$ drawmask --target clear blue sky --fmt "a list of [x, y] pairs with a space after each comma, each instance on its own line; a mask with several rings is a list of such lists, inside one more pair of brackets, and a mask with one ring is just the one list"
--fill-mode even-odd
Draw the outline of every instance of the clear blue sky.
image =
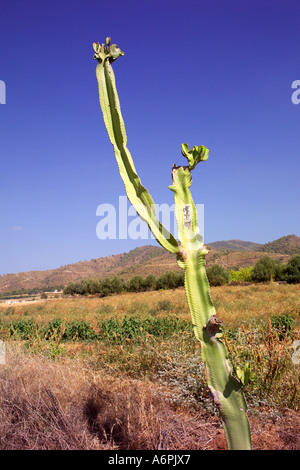
[[208, 146], [211, 157], [194, 171], [192, 191], [195, 202], [205, 206], [205, 242], [235, 238], [264, 243], [288, 234], [300, 235], [299, 208], [300, 106], [292, 103], [292, 82], [300, 79], [300, 0], [120, 0], [43, 0], [11, 0], [0, 4], [0, 79], [6, 83], [6, 105], [0, 105], [1, 196], [0, 201], [0, 274], [53, 268], [83, 260], [124, 252], [147, 243], [157, 244], [152, 240], [99, 240], [96, 235], [98, 205], [104, 203], [118, 204], [118, 196], [125, 194], [100, 110], [92, 46], [93, 41], [104, 42], [107, 35], [126, 53], [114, 65], [122, 111], [128, 136], [128, 146], [143, 184], [148, 188], [156, 203], [173, 203], [173, 194], [168, 188], [173, 163], [186, 164], [180, 150], [181, 143]]

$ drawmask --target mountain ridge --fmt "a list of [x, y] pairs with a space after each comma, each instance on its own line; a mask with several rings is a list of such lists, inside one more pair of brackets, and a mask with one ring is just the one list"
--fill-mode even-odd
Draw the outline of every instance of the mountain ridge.
[[279, 238], [270, 242], [264, 244], [260, 244], [252, 242], [235, 239], [231, 240], [227, 240], [212, 242], [207, 245], [213, 248], [234, 251], [258, 251], [272, 253], [277, 253], [293, 255], [294, 254], [300, 254], [300, 237], [293, 234], [290, 234]]
[[214, 241], [216, 242], [208, 243], [208, 246], [217, 249], [226, 249], [232, 251], [255, 251], [255, 249], [257, 249], [263, 245], [253, 242], [240, 240], [238, 239], [231, 239], [233, 240]]

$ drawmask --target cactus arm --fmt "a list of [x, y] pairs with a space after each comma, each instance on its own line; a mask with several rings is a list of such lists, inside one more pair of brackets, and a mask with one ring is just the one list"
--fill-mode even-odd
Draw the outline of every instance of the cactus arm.
[[[223, 424], [229, 449], [251, 449], [251, 438], [249, 424], [246, 412], [246, 404], [241, 389], [241, 384], [232, 375], [232, 369], [228, 357], [226, 348], [220, 339], [220, 327], [221, 321], [217, 319], [216, 312], [209, 293], [209, 285], [206, 274], [205, 265], [205, 256], [207, 252], [199, 235], [196, 210], [190, 191], [191, 181], [191, 172], [190, 167], [194, 168], [195, 160], [189, 161], [190, 165], [186, 167], [178, 167], [174, 165], [172, 173], [173, 179], [173, 185], [169, 187], [174, 193], [178, 231], [180, 243], [180, 252], [178, 256], [178, 263], [184, 269], [185, 277], [185, 288], [195, 334], [196, 338], [200, 341], [202, 358], [205, 363], [207, 382], [214, 401], [218, 407]], [[208, 150], [205, 148], [205, 160], [208, 156]], [[192, 219], [191, 221], [187, 215], [187, 207]]]
[[179, 249], [177, 241], [174, 237], [161, 223], [156, 216], [156, 211], [154, 202], [148, 191], [141, 183], [140, 179], [137, 174], [133, 161], [127, 146], [127, 139], [124, 122], [122, 117], [119, 100], [116, 88], [115, 78], [111, 63], [119, 56], [124, 54], [114, 45], [108, 48], [110, 42], [107, 38], [106, 47], [98, 43], [94, 43], [95, 58], [98, 62], [96, 69], [96, 75], [98, 83], [100, 104], [102, 111], [106, 128], [111, 142], [113, 146], [116, 159], [121, 177], [124, 183], [127, 196], [130, 202], [134, 207], [138, 214], [148, 225], [156, 239], [164, 248], [173, 253], [178, 253]]

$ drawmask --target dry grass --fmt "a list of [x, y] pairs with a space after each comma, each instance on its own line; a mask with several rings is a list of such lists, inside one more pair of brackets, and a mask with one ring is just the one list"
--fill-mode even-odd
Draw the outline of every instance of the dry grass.
[[[34, 303], [29, 303], [24, 302], [10, 306], [4, 303], [0, 303], [0, 316], [3, 322], [24, 318], [33, 319], [41, 323], [45, 323], [55, 318], [62, 318], [67, 320], [86, 320], [94, 326], [100, 317], [104, 320], [112, 317], [121, 319], [128, 314], [138, 314], [144, 316], [149, 314], [164, 315], [166, 312], [159, 312], [158, 305], [160, 301], [169, 301], [172, 307], [170, 311], [181, 318], [189, 319], [190, 315], [186, 299], [184, 288], [173, 290], [118, 294], [106, 298], [92, 297], [51, 299]], [[211, 295], [218, 315], [224, 323], [231, 326], [242, 321], [249, 321], [253, 319], [264, 318], [283, 313], [291, 313], [296, 315], [300, 310], [300, 284], [281, 284], [271, 283], [245, 286], [233, 286], [211, 287]], [[105, 306], [109, 307], [105, 312]]]
[[182, 448], [197, 449], [205, 449], [220, 425], [216, 419], [205, 422], [197, 423], [194, 416], [172, 409], [163, 397], [162, 390], [147, 382], [122, 378], [117, 379], [102, 372], [95, 373], [85, 367], [83, 362], [75, 361], [51, 362], [42, 357], [33, 357], [10, 345], [8, 350], [7, 365], [0, 369], [0, 450], [31, 449], [43, 450], [98, 449], [178, 449]]
[[[25, 342], [25, 350], [21, 342], [7, 340], [7, 363], [0, 366], [0, 450], [17, 449], [142, 449], [154, 450], [199, 449], [226, 449], [224, 433], [217, 416], [206, 403], [206, 391], [196, 343], [190, 334], [186, 332], [166, 340], [145, 337], [143, 341], [116, 345], [99, 342], [81, 342], [71, 343], [40, 342], [39, 338]], [[292, 369], [290, 359], [292, 338], [287, 338], [285, 342], [278, 342], [269, 329], [261, 330], [257, 326], [262, 318], [267, 325], [271, 315], [286, 313], [292, 314], [297, 322], [295, 331], [299, 336], [300, 285], [270, 285], [230, 286], [211, 288], [211, 294], [219, 315], [227, 327], [235, 332], [239, 331], [239, 342], [228, 337], [230, 351], [239, 365], [250, 360], [256, 379], [247, 396], [254, 449], [300, 449], [300, 430], [299, 407], [293, 401], [293, 409], [289, 409], [284, 397], [299, 392], [299, 370]], [[0, 315], [3, 323], [23, 318], [45, 323], [55, 318], [70, 320], [85, 320], [94, 326], [99, 321], [115, 317], [122, 319], [125, 315], [162, 317], [166, 312], [158, 308], [159, 302], [168, 301], [170, 307], [167, 313], [188, 320], [189, 316], [184, 289], [172, 291], [164, 291], [117, 295], [105, 298], [71, 298], [47, 300], [37, 304], [15, 304], [13, 310], [7, 311], [8, 305], [0, 304]], [[282, 402], [282, 406], [273, 405], [277, 396]]]
[[225, 323], [232, 324], [240, 320], [249, 321], [252, 319], [267, 318], [273, 315], [277, 315], [283, 313], [290, 313], [296, 316], [300, 309], [300, 284], [290, 285], [292, 284], [281, 284], [271, 283], [269, 284], [264, 284], [244, 286], [227, 286], [212, 289], [211, 294], [219, 316]]
[[[131, 380], [125, 377], [113, 377], [103, 372], [93, 372], [83, 361], [75, 360], [49, 361], [42, 357], [27, 355], [20, 348], [10, 344], [8, 349], [7, 364], [0, 369], [0, 450], [170, 450], [187, 449], [191, 450], [226, 449], [226, 443], [223, 430], [217, 417], [188, 412], [180, 407], [171, 406], [164, 397], [165, 389], [148, 382], [140, 380]], [[287, 409], [280, 415], [272, 415], [271, 409], [262, 410], [261, 416], [250, 415], [254, 449], [300, 449], [300, 423], [299, 414]]]

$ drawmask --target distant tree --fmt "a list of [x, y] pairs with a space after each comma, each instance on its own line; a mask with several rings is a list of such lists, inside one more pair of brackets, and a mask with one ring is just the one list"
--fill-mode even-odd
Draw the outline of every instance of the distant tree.
[[146, 278], [144, 282], [144, 283], [146, 290], [150, 290], [155, 289], [156, 285], [156, 278], [153, 274], [149, 274]]
[[115, 293], [114, 290], [112, 282], [112, 279], [109, 277], [104, 277], [106, 278], [102, 278], [99, 282], [99, 290], [98, 292], [101, 298], [102, 297], [107, 296], [112, 294]]
[[178, 287], [183, 285], [184, 281], [183, 273], [179, 273], [170, 271], [167, 271], [167, 272], [159, 276], [156, 283], [156, 289], [174, 289]]
[[288, 283], [299, 283], [300, 281], [300, 255], [293, 255], [288, 262], [286, 266], [286, 270], [287, 280]]
[[252, 278], [254, 282], [265, 282], [270, 281], [274, 278], [276, 274], [276, 270], [277, 266], [275, 261], [269, 257], [267, 256], [262, 256], [256, 263], [252, 271]]
[[276, 263], [275, 270], [274, 279], [277, 281], [286, 281], [287, 279], [287, 274], [286, 270], [287, 268], [287, 264], [285, 263]]
[[44, 291], [41, 295], [41, 299], [47, 299], [48, 298], [46, 293]]
[[127, 290], [131, 292], [140, 292], [144, 290], [145, 290], [145, 286], [144, 279], [142, 276], [136, 275], [130, 279], [127, 285]]
[[63, 290], [63, 295], [74, 295], [75, 293], [74, 289], [74, 285], [73, 283], [69, 283]]
[[110, 281], [111, 281], [111, 289], [112, 293], [120, 293], [124, 291], [126, 287], [126, 285], [123, 279], [123, 278], [117, 276], [113, 276]]
[[216, 264], [206, 269], [208, 270], [206, 270], [208, 280], [210, 285], [213, 286], [219, 286], [227, 284], [229, 281], [229, 273], [220, 265]]
[[84, 294], [87, 295], [93, 295], [99, 292], [99, 281], [95, 279], [89, 278], [83, 282], [84, 290]]

